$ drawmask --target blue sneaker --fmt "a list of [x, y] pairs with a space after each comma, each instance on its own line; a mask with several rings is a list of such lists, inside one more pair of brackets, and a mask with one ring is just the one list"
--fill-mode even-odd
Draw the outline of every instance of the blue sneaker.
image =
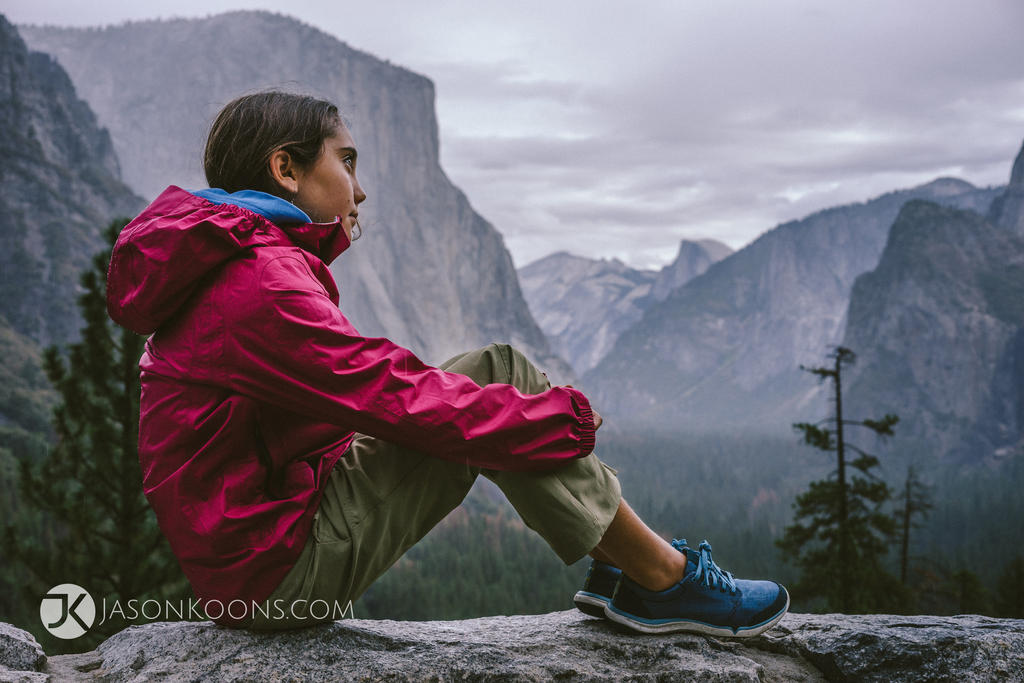
[[662, 633], [680, 631], [690, 631], [709, 635], [731, 637], [750, 637], [758, 635], [772, 627], [784, 616], [789, 606], [789, 595], [784, 587], [774, 581], [756, 581], [736, 579], [713, 562], [710, 543], [704, 540], [696, 551], [688, 547], [685, 540], [672, 540], [672, 546], [687, 555], [687, 565], [683, 579], [678, 584], [664, 591], [649, 591], [623, 575], [613, 598], [606, 606], [605, 614], [610, 620], [644, 633]]
[[574, 602], [577, 608], [588, 615], [605, 618], [605, 607], [611, 600], [617, 583], [622, 573], [619, 568], [597, 560], [593, 560], [585, 578], [583, 588], [574, 595]]

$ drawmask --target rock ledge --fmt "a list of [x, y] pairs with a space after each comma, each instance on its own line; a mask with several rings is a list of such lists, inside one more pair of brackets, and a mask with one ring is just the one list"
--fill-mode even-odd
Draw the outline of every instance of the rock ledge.
[[655, 636], [623, 633], [608, 623], [571, 610], [549, 614], [422, 622], [348, 619], [299, 630], [274, 633], [254, 633], [224, 628], [209, 622], [160, 622], [127, 628], [88, 653], [45, 657], [29, 633], [0, 623], [0, 681], [90, 680], [133, 681], [165, 679], [199, 681], [275, 680], [625, 680], [790, 681], [851, 680], [869, 681], [988, 680], [1024, 680], [1024, 620], [1006, 620], [970, 615], [952, 617], [873, 615], [821, 615], [789, 614], [772, 630], [754, 639], [724, 639], [682, 634]]

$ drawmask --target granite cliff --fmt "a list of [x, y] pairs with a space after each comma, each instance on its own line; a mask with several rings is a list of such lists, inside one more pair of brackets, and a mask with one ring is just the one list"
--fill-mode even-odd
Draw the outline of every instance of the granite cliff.
[[500, 234], [471, 207], [465, 195], [449, 181], [439, 163], [439, 139], [434, 107], [434, 87], [429, 79], [360, 51], [311, 26], [283, 15], [239, 10], [202, 19], [133, 22], [101, 28], [76, 29], [41, 26], [18, 27], [28, 44], [55, 56], [111, 135], [127, 183], [149, 200], [171, 183], [189, 189], [207, 186], [199, 163], [206, 132], [218, 109], [238, 95], [269, 87], [304, 90], [339, 104], [360, 149], [359, 174], [369, 197], [359, 212], [365, 235], [331, 267], [341, 290], [341, 307], [363, 334], [387, 336], [434, 363], [463, 350], [494, 341], [508, 341], [520, 347], [558, 379], [571, 375], [567, 365], [551, 353], [521, 294], [512, 261]]
[[915, 441], [927, 459], [944, 454], [958, 461], [972, 462], [1024, 453], [1024, 237], [973, 214], [920, 201], [906, 203], [893, 225], [878, 267], [857, 279], [853, 287], [843, 345], [858, 352], [857, 363], [847, 372], [847, 398], [852, 414], [879, 415], [889, 412], [902, 416], [897, 431], [905, 457]]
[[120, 181], [118, 164], [108, 133], [98, 125], [88, 105], [79, 98], [68, 76], [49, 55], [29, 51], [13, 25], [0, 14], [0, 147], [5, 161], [0, 167], [0, 358], [0, 460], [40, 448], [33, 435], [48, 430], [51, 389], [42, 371], [41, 348], [50, 344], [63, 344], [76, 339], [82, 322], [76, 305], [79, 275], [102, 244], [101, 230], [115, 217], [135, 214], [144, 204]]
[[1016, 157], [1012, 170], [1010, 182], [1005, 192], [993, 202], [988, 217], [992, 222], [1020, 236], [1024, 236], [1024, 145]]
[[100, 232], [114, 217], [136, 213], [144, 204], [120, 180], [118, 163], [108, 132], [100, 127], [88, 105], [80, 99], [65, 71], [48, 55], [28, 50], [15, 28], [0, 15], [0, 131], [5, 162], [0, 168], [0, 310], [13, 330], [41, 345], [76, 339], [81, 320], [77, 311], [78, 273], [85, 268], [102, 241]]
[[675, 260], [660, 270], [651, 289], [651, 295], [655, 301], [663, 301], [675, 290], [706, 271], [710, 266], [733, 253], [733, 249], [722, 243], [711, 239], [701, 240], [681, 240]]

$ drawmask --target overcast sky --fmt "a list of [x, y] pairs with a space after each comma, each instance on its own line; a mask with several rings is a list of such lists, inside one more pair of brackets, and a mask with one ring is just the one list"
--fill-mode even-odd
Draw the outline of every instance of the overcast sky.
[[1019, 0], [869, 0], [858, 2], [764, 0], [633, 2], [432, 2], [304, 0], [285, 2], [232, 2], [225, 0], [101, 0], [97, 1], [6, 0], [1, 10], [12, 22], [86, 26], [157, 17], [196, 17], [233, 9], [267, 9], [295, 16], [359, 48], [430, 77], [436, 84], [443, 167], [476, 208], [501, 231], [518, 267], [559, 249], [594, 257], [617, 257], [636, 267], [660, 267], [673, 259], [680, 238], [715, 238], [737, 249], [777, 223], [949, 174], [981, 186], [1005, 183], [1024, 136], [1024, 3]]

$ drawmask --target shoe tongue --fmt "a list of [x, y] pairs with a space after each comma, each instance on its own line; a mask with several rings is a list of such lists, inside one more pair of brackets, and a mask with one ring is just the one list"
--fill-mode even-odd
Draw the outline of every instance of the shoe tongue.
[[686, 546], [685, 551], [687, 559], [687, 564], [684, 573], [684, 579], [685, 579], [694, 573], [699, 563], [699, 553]]

